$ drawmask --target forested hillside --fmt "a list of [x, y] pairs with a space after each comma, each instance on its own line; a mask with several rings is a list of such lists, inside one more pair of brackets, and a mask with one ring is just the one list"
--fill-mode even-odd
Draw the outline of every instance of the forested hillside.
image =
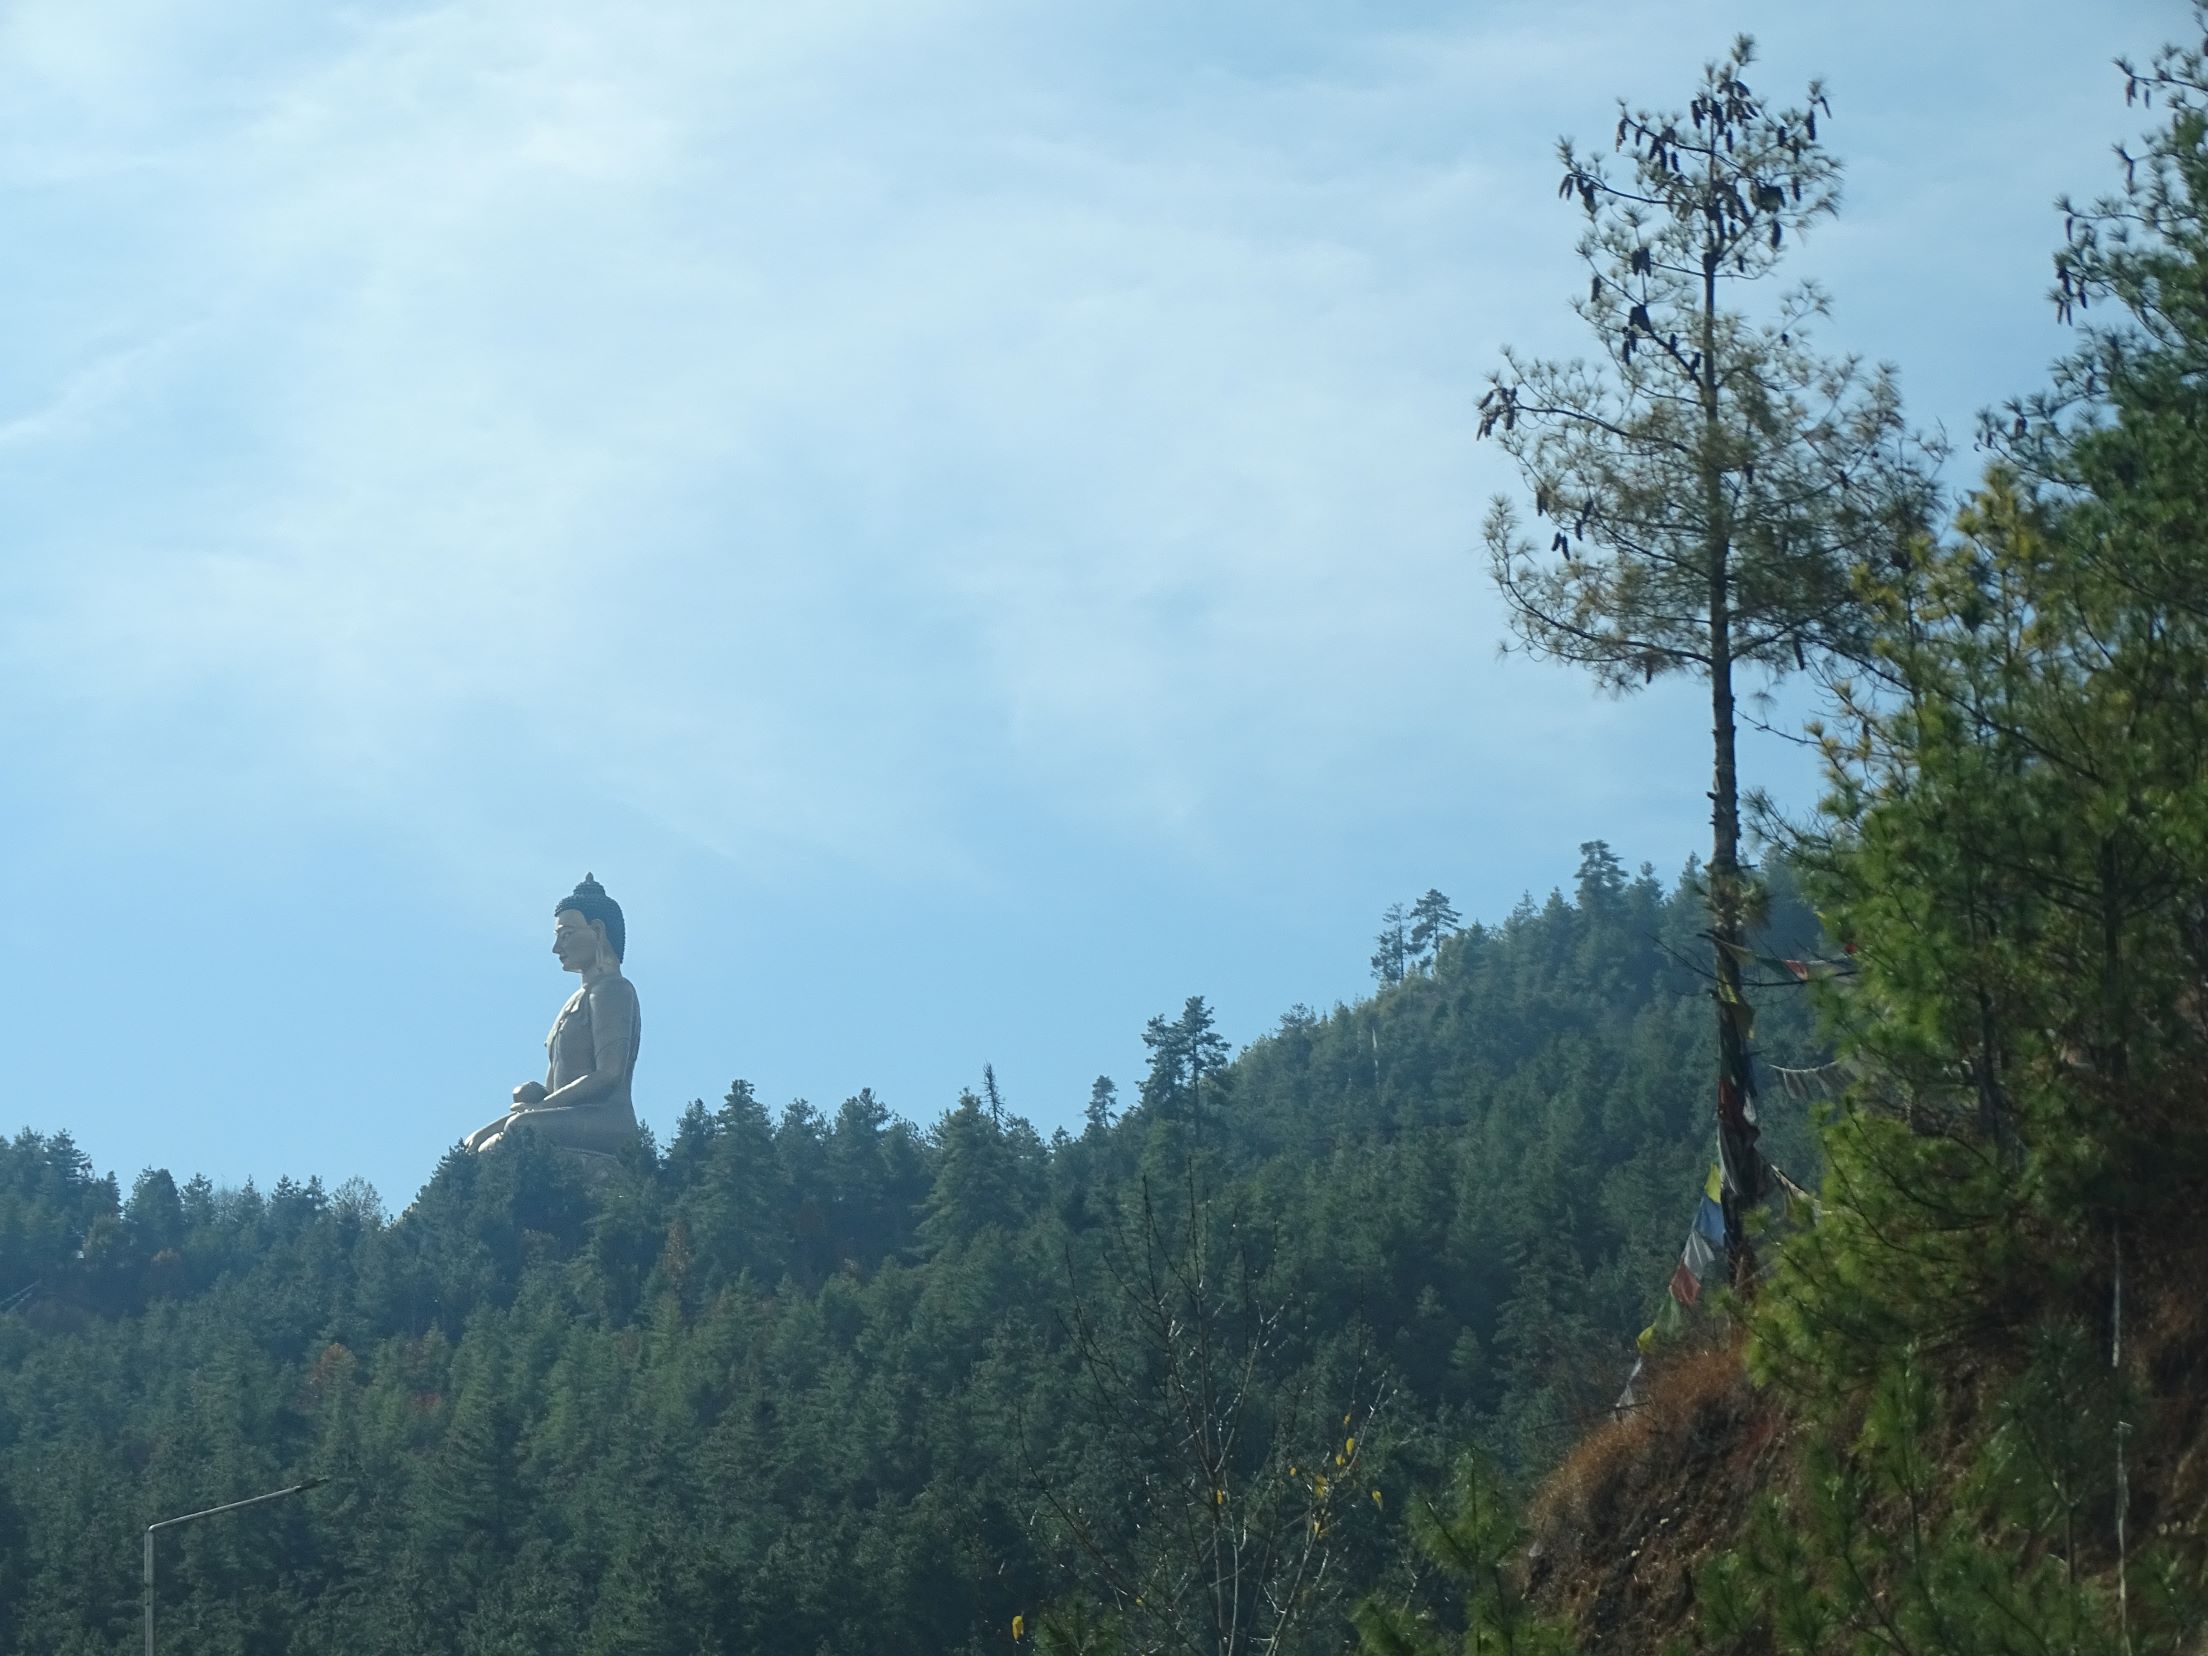
[[[2108, 196], [2063, 204], [2052, 301], [2076, 339], [2047, 386], [1984, 417], [1978, 447], [1993, 459], [1957, 510], [1848, 572], [1854, 639], [1826, 647], [1827, 710], [1812, 726], [1830, 785], [1818, 813], [1767, 823], [1856, 967], [1820, 996], [1846, 1086], [1822, 1132], [1822, 1197], [1725, 1322], [1656, 1341], [1636, 1408], [1594, 1428], [1535, 1492], [1522, 1530], [1487, 1467], [1465, 1464], [1451, 1506], [1418, 1514], [1420, 1550], [1458, 1592], [1447, 1606], [1388, 1590], [1359, 1610], [1370, 1656], [1683, 1650], [1810, 1656], [2195, 1656], [2208, 1646], [2208, 1188], [2208, 982], [2208, 6], [2193, 6], [2191, 38], [2118, 68], [2123, 99], [2151, 125], [2122, 147]], [[1624, 120], [1619, 145], [1650, 150], [1649, 123]]]
[[[1673, 1266], [1708, 1167], [1709, 984], [1696, 970], [1701, 894], [1626, 873], [1600, 842], [1585, 847], [1574, 888], [1505, 918], [1382, 950], [1374, 999], [1323, 1014], [1291, 1009], [1273, 1034], [1229, 1059], [1200, 998], [1149, 1026], [1152, 1068], [1118, 1097], [1100, 1080], [1083, 1133], [1042, 1139], [987, 1078], [924, 1129], [864, 1092], [825, 1113], [801, 1100], [773, 1113], [741, 1081], [596, 1191], [550, 1152], [448, 1157], [397, 1219], [339, 1170], [257, 1191], [147, 1169], [121, 1188], [50, 1122], [0, 1150], [0, 1648], [35, 1656], [124, 1649], [136, 1637], [140, 1526], [315, 1474], [331, 1481], [306, 1495], [173, 1532], [162, 1542], [160, 1618], [181, 1649], [242, 1652], [949, 1651], [1000, 1649], [1053, 1605], [1201, 1619], [1216, 1595], [1175, 1596], [1223, 1533], [1277, 1542], [1233, 1555], [1250, 1626], [1292, 1585], [1282, 1650], [1341, 1648], [1348, 1603], [1393, 1567], [1404, 1500], [1472, 1440], [1531, 1473], [1614, 1395]], [[1816, 1056], [1807, 1010], [1779, 996], [1761, 1038], [1780, 1062]], [[1815, 922], [1781, 893], [1771, 938], [1798, 948]], [[1803, 1125], [1772, 1121], [1773, 1156], [1806, 1155]], [[1189, 1407], [1219, 1430], [1192, 1449]]]

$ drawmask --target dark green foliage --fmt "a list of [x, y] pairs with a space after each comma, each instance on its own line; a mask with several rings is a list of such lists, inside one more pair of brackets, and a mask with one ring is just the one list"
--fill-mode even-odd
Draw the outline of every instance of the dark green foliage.
[[[2041, 1328], [2032, 1358], [2001, 1391], [1989, 1424], [1966, 1454], [1951, 1445], [1953, 1398], [1942, 1397], [1943, 1381], [1911, 1346], [1888, 1354], [1852, 1432], [1821, 1435], [1808, 1447], [1796, 1497], [1758, 1500], [1740, 1545], [1705, 1572], [1700, 1592], [1705, 1628], [1712, 1641], [1754, 1640], [1766, 1626], [1781, 1651], [1806, 1653], [2117, 1653], [2127, 1646], [2100, 1544], [2114, 1497], [2112, 1449], [2120, 1401], [2105, 1364], [2069, 1330]], [[2137, 1650], [2160, 1650], [2178, 1628], [2160, 1559], [2142, 1553], [2131, 1586]]]
[[2208, 698], [2208, 475], [2201, 362], [2208, 348], [2208, 43], [2128, 73], [2169, 112], [2113, 201], [2069, 211], [2058, 301], [2102, 314], [2049, 396], [2020, 404], [2000, 440], [2011, 447], [1953, 533], [1860, 583], [1879, 621], [1871, 684], [1843, 685], [1826, 748], [1832, 796], [1796, 848], [1832, 922], [1858, 945], [1861, 982], [1831, 1008], [1858, 1086], [1831, 1128], [1822, 1222], [1793, 1240], [1754, 1320], [1751, 1365], [1790, 1397], [1809, 1432], [1803, 1474], [1766, 1501], [1739, 1548], [1709, 1571], [1701, 1596], [1712, 1632], [1791, 1653], [2191, 1651], [2208, 1616], [2208, 1585], [2184, 1520], [2134, 1528], [2156, 1497], [2131, 1485], [2198, 1451], [2200, 1211], [2208, 1196], [2208, 1144], [2198, 1104], [2208, 1073]]
[[1116, 1086], [1109, 1076], [1099, 1075], [1092, 1085], [1091, 1094], [1084, 1116], [1084, 1130], [1086, 1135], [1099, 1138], [1113, 1125], [1118, 1115], [1117, 1092]]
[[1455, 933], [1462, 918], [1438, 889], [1431, 888], [1411, 907], [1408, 943], [1411, 961], [1421, 966], [1430, 967], [1437, 955], [1442, 942]]
[[[1150, 1073], [1126, 1114], [1100, 1082], [1082, 1135], [1047, 1144], [985, 1084], [921, 1133], [862, 1091], [829, 1115], [795, 1104], [775, 1119], [741, 1081], [598, 1189], [526, 1139], [492, 1157], [448, 1156], [404, 1216], [388, 1221], [364, 1188], [282, 1180], [265, 1194], [147, 1170], [123, 1197], [60, 1132], [0, 1143], [0, 1653], [117, 1650], [135, 1637], [140, 1526], [318, 1472], [332, 1481], [304, 1498], [170, 1532], [161, 1551], [161, 1618], [181, 1647], [242, 1652], [959, 1651], [1003, 1648], [1013, 1619], [1102, 1650], [1108, 1597], [1048, 1505], [1060, 1497], [1111, 1523], [1175, 1511], [1140, 1490], [1180, 1466], [1163, 1417], [1111, 1425], [1083, 1377], [1082, 1338], [1150, 1386], [1158, 1352], [1109, 1270], [1141, 1258], [1143, 1178], [1164, 1195], [1162, 1243], [1187, 1259], [1185, 1176], [1200, 1168], [1209, 1318], [1227, 1355], [1255, 1353], [1243, 1416], [1214, 1456], [1229, 1513], [1300, 1535], [1323, 1507], [1331, 1564], [1301, 1648], [1338, 1648], [1347, 1631], [1325, 1596], [1378, 1579], [1394, 1541], [1391, 1516], [1466, 1431], [1528, 1468], [1564, 1447], [1572, 1415], [1609, 1397], [1673, 1261], [1705, 1169], [1706, 983], [1672, 959], [1701, 925], [1696, 898], [1622, 875], [1601, 847], [1578, 892], [1494, 927], [1437, 933], [1430, 963], [1369, 1004], [1288, 1013], [1275, 1033], [1232, 1060], [1201, 997], [1149, 1026]], [[1805, 1011], [1781, 1006], [1762, 1031], [1782, 1062], [1815, 1057]], [[1790, 948], [1813, 922], [1782, 899]]]
[[1376, 982], [1383, 988], [1391, 987], [1403, 981], [1413, 958], [1407, 915], [1402, 904], [1389, 905], [1382, 917], [1382, 927], [1376, 938], [1376, 947], [1370, 963]]
[[1364, 1656], [1570, 1656], [1576, 1648], [1566, 1628], [1529, 1605], [1518, 1579], [1524, 1536], [1513, 1497], [1488, 1463], [1475, 1454], [1460, 1459], [1451, 1483], [1447, 1511], [1422, 1494], [1411, 1504], [1409, 1526], [1417, 1552], [1439, 1581], [1418, 1595], [1428, 1601], [1423, 1608], [1377, 1596], [1359, 1605], [1355, 1617]]

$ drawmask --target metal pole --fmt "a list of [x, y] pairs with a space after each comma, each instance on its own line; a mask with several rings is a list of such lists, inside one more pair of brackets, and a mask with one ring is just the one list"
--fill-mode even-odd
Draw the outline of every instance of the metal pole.
[[287, 1487], [248, 1498], [158, 1521], [147, 1526], [144, 1533], [143, 1606], [145, 1656], [154, 1656], [154, 1606], [155, 1572], [154, 1537], [156, 1531], [275, 1500], [312, 1489], [326, 1483], [326, 1477], [314, 1476]]

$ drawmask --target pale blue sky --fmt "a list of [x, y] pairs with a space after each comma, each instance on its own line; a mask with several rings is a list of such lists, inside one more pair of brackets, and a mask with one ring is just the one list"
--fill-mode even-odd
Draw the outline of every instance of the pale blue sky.
[[[1770, 91], [1827, 78], [1849, 200], [1797, 263], [1836, 296], [1826, 343], [1899, 363], [1914, 410], [1967, 442], [1971, 411], [2032, 382], [2061, 342], [2044, 303], [2055, 193], [2111, 183], [2107, 145], [2136, 127], [2106, 60], [2188, 26], [2177, 3], [1190, 5], [381, 3], [16, 0], [0, 16], [0, 300], [10, 324], [0, 394], [0, 690], [7, 708], [12, 1062], [0, 1127], [70, 1128], [104, 1168], [369, 1177], [395, 1205], [526, 1076], [567, 984], [549, 957], [550, 905], [589, 867], [625, 905], [646, 1026], [638, 1104], [656, 1128], [736, 1075], [826, 1108], [869, 1083], [900, 1113], [931, 1121], [991, 1059], [1014, 1105], [1045, 1128], [1076, 1119], [1092, 1075], [1139, 1076], [1143, 1019], [1202, 992], [1243, 1042], [1289, 1006], [1356, 995], [1379, 909], [1437, 883], [1476, 917], [1567, 880], [1585, 838], [1671, 871], [1706, 837], [1694, 690], [1607, 703], [1567, 671], [1496, 659], [1502, 619], [1473, 549], [1482, 502], [1510, 479], [1471, 435], [1481, 373], [1504, 343], [1569, 352], [1575, 215], [1554, 200], [1553, 137], [1606, 138], [1616, 95], [1674, 105], [1737, 28], [1758, 34]], [[1752, 770], [1805, 800], [1800, 763], [1757, 744]]]

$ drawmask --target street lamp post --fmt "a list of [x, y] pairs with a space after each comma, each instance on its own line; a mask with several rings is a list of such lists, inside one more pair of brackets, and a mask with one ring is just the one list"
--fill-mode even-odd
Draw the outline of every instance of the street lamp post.
[[146, 1656], [154, 1656], [155, 1535], [157, 1531], [205, 1518], [254, 1506], [310, 1490], [326, 1482], [325, 1478], [316, 1475], [290, 1486], [245, 1499], [159, 1521], [148, 1525], [144, 1533], [143, 1589], [144, 1593], [144, 1640]]

